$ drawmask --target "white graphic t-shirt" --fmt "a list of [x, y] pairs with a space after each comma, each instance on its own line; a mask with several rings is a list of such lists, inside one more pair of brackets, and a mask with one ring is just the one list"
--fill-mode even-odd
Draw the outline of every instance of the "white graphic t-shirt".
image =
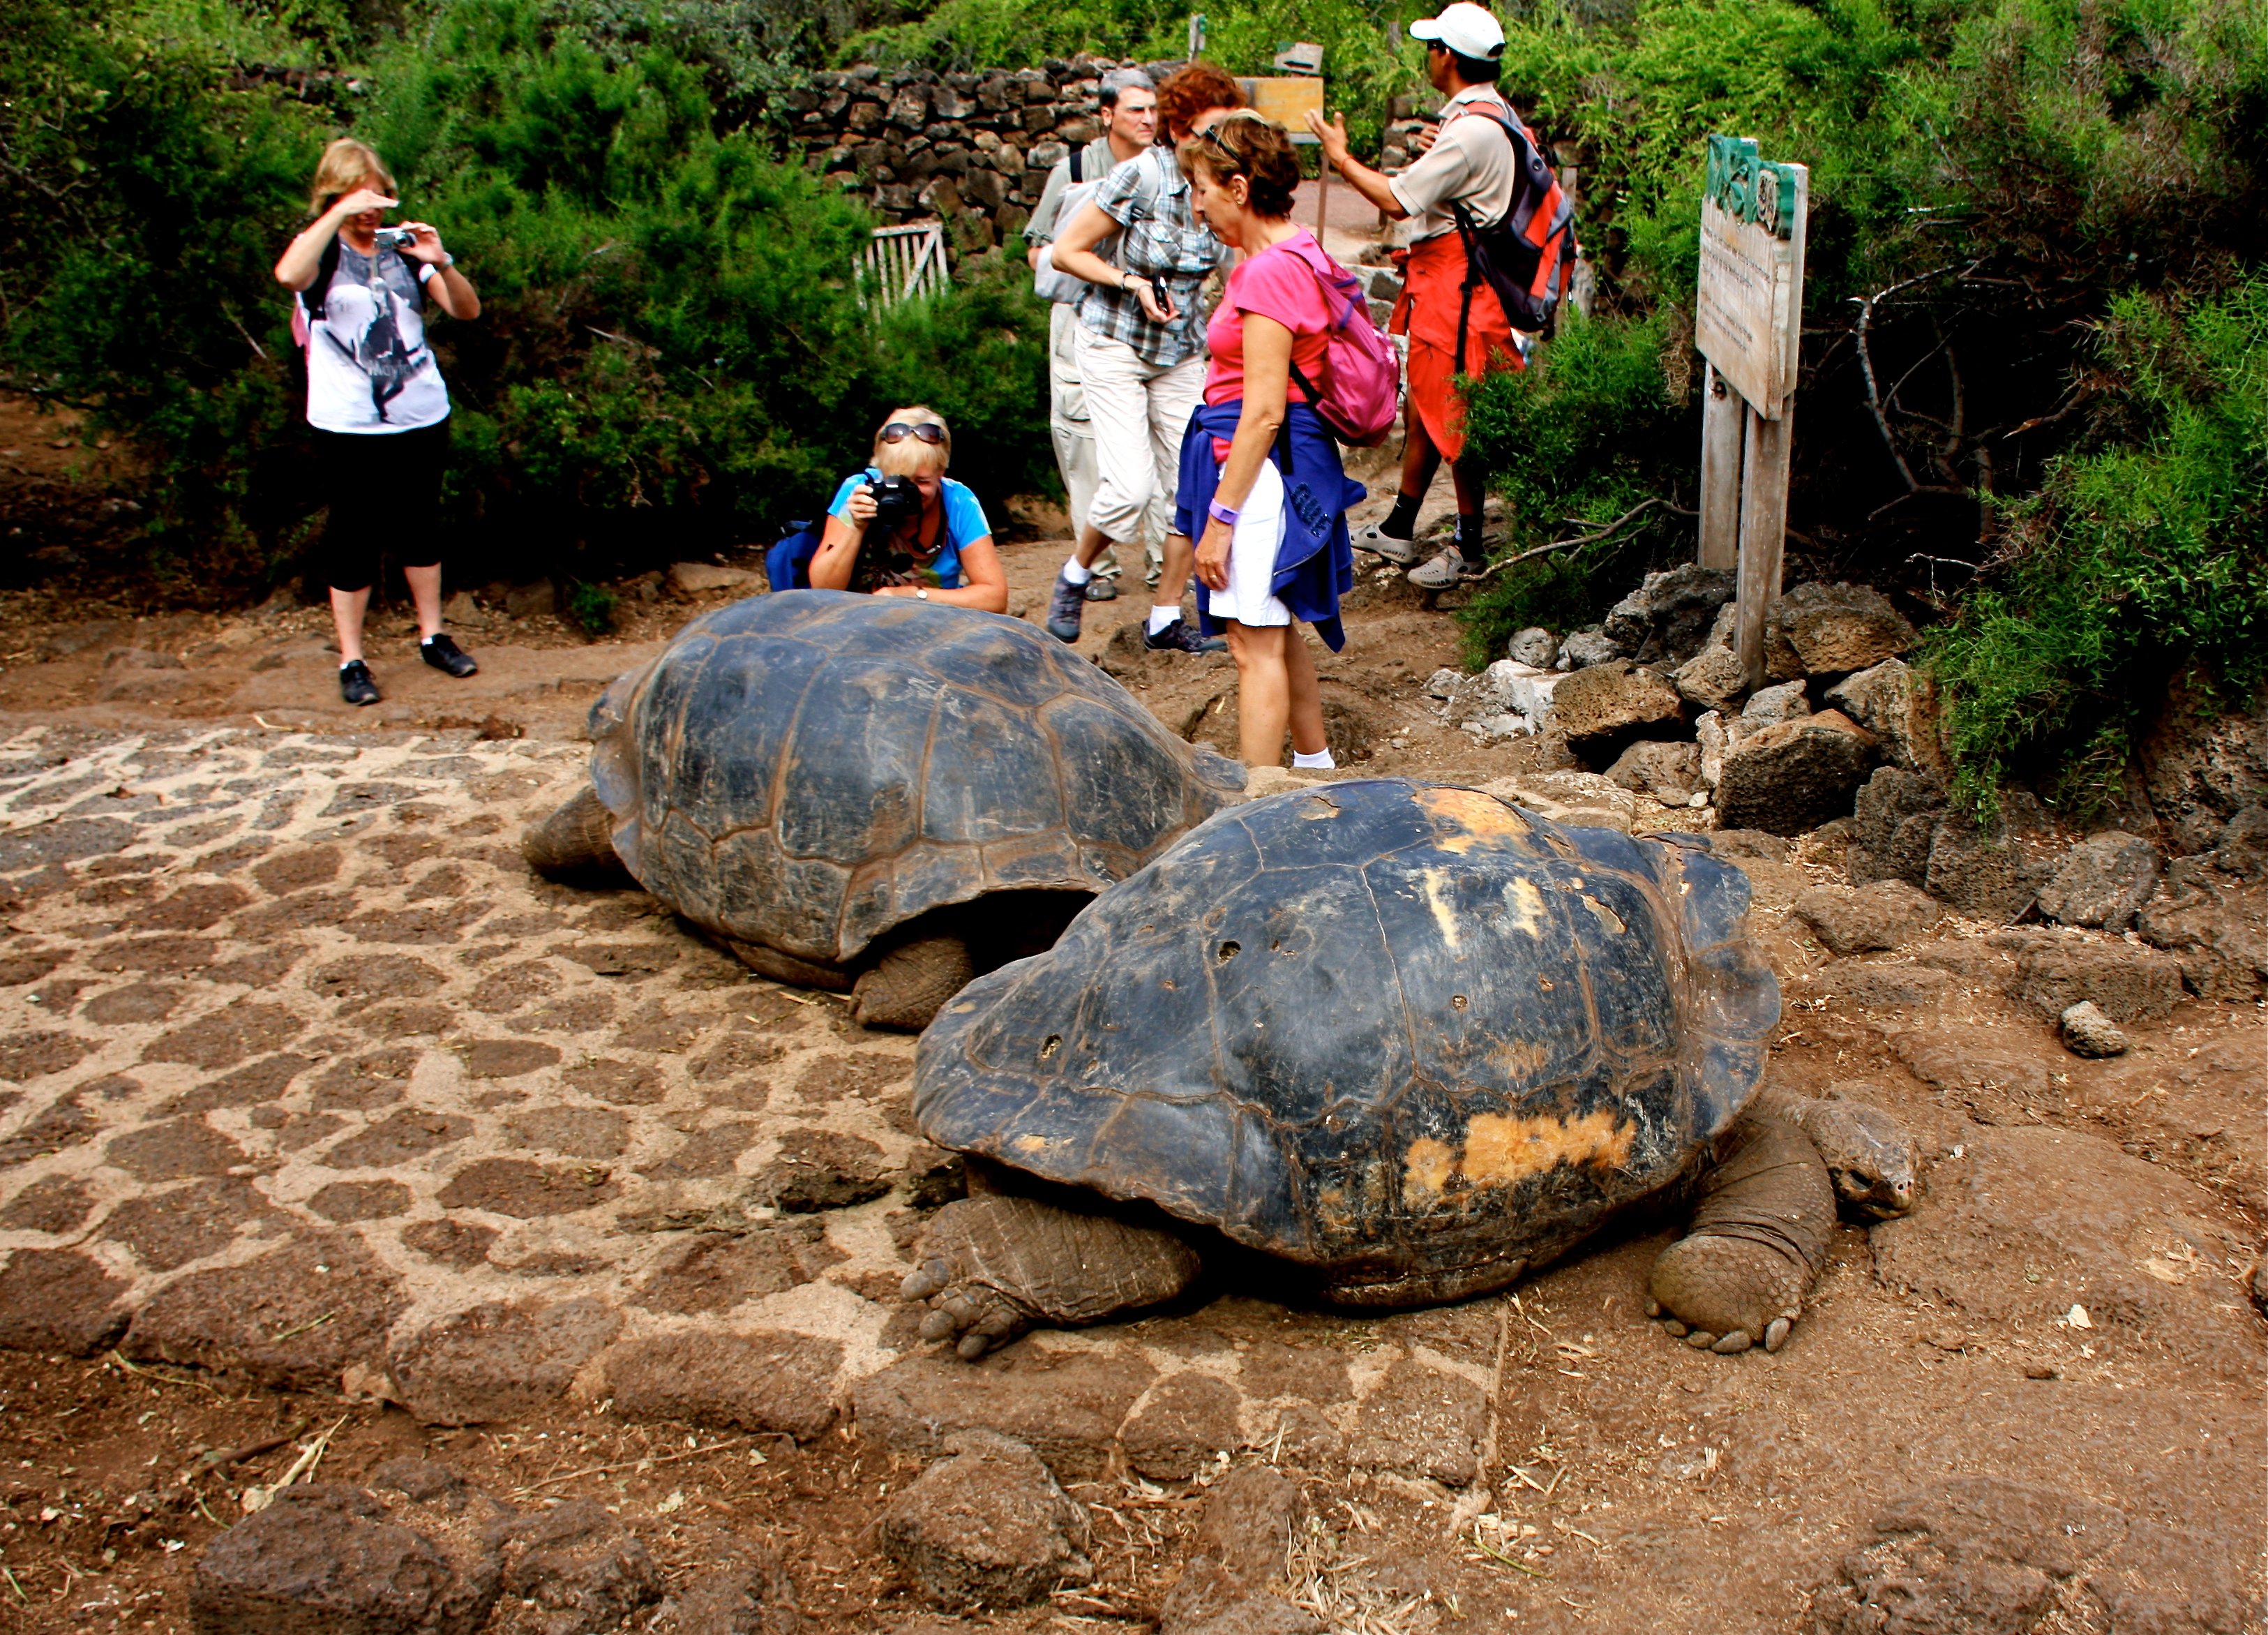
[[451, 411], [447, 393], [423, 330], [422, 285], [437, 269], [422, 262], [410, 262], [388, 246], [367, 258], [342, 241], [320, 318], [307, 323], [308, 423], [317, 429], [342, 433], [390, 433], [420, 429], [444, 421]]

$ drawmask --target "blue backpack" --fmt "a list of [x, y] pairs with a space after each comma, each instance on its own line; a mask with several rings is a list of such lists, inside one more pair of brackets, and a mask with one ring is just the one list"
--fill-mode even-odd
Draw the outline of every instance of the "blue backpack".
[[766, 552], [765, 563], [770, 588], [773, 592], [810, 587], [809, 569], [822, 540], [823, 519], [794, 519], [786, 525], [789, 531]]

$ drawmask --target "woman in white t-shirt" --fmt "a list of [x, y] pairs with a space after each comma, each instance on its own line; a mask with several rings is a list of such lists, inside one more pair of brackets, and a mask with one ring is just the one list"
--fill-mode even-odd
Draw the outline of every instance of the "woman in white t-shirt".
[[312, 187], [313, 224], [292, 240], [275, 267], [276, 280], [300, 295], [294, 328], [306, 350], [308, 406], [320, 479], [332, 504], [326, 537], [327, 576], [339, 645], [342, 696], [351, 705], [374, 704], [381, 696], [362, 652], [363, 625], [383, 545], [411, 558], [403, 569], [416, 605], [424, 662], [461, 680], [478, 668], [443, 630], [438, 541], [439, 487], [447, 453], [449, 399], [423, 329], [427, 300], [454, 319], [477, 317], [480, 299], [429, 224], [381, 229], [382, 214], [396, 205], [394, 180], [375, 151], [361, 142], [340, 138], [326, 149]]

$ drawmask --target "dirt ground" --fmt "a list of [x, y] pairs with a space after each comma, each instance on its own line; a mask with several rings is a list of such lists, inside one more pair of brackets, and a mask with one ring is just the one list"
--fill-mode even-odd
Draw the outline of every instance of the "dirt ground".
[[[572, 791], [589, 702], [692, 615], [753, 586], [685, 596], [654, 580], [625, 587], [623, 629], [606, 642], [463, 597], [452, 615], [482, 674], [457, 683], [417, 664], [402, 609], [379, 611], [371, 651], [387, 703], [357, 712], [337, 700], [326, 614], [283, 601], [243, 615], [134, 617], [50, 590], [0, 594], [0, 872], [8, 875], [0, 1155], [0, 1327], [54, 1344], [0, 1352], [0, 1628], [188, 1630], [188, 1571], [203, 1547], [320, 1440], [320, 1477], [352, 1482], [403, 1453], [436, 1459], [515, 1506], [595, 1498], [644, 1539], [674, 1590], [747, 1540], [776, 1548], [813, 1630], [1129, 1630], [1156, 1624], [1214, 1483], [1238, 1465], [1270, 1463], [1298, 1482], [1305, 1505], [1278, 1591], [1340, 1630], [2260, 1631], [2267, 1329], [2240, 1280], [2261, 1251], [2268, 1152], [2268, 1027], [2259, 1007], [2183, 1000], [2112, 1061], [2080, 1061], [2014, 996], [2017, 948], [2002, 928], [1947, 919], [1896, 952], [1832, 960], [1789, 910], [1799, 891], [1845, 878], [1832, 837], [1738, 858], [1756, 887], [1753, 926], [1786, 995], [1771, 1082], [1864, 1095], [1907, 1123], [1926, 1155], [1922, 1204], [1905, 1221], [1840, 1233], [1812, 1307], [1779, 1355], [1697, 1353], [1644, 1320], [1644, 1276], [1668, 1227], [1633, 1225], [1498, 1297], [1381, 1318], [1285, 1307], [1234, 1283], [1134, 1325], [1028, 1337], [975, 1368], [930, 1353], [892, 1293], [918, 1234], [924, 1156], [908, 1117], [910, 1042], [855, 1028], [835, 1001], [754, 980], [633, 891], [577, 894], [530, 878], [510, 847], [519, 824]], [[875, 1515], [962, 1425], [1003, 1429], [1037, 1446], [1089, 1519], [1094, 1575], [1033, 1608], [947, 1617], [916, 1600], [876, 1548]], [[1489, 748], [1439, 721], [1422, 684], [1458, 653], [1456, 627], [1390, 573], [1368, 572], [1348, 604], [1348, 650], [1322, 660], [1335, 745], [1347, 770], [1479, 783], [1536, 768], [1532, 741]], [[1147, 608], [1136, 570], [1079, 643], [1174, 730], [1233, 750], [1234, 670], [1226, 658], [1152, 658], [1120, 633]], [[1016, 612], [1035, 616], [1065, 546], [1040, 515], [1008, 553]], [[92, 1280], [154, 1321], [75, 1344], [67, 1307]], [[793, 1212], [780, 1176], [817, 1152], [857, 1196]], [[475, 1307], [519, 1337], [491, 1358], [446, 1339]], [[725, 1335], [740, 1383], [688, 1388]], [[127, 846], [58, 839], [119, 822], [142, 825]]]

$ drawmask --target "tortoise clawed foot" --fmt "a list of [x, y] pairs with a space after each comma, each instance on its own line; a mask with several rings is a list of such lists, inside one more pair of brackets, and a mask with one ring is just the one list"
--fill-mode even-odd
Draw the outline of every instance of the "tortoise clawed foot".
[[972, 1359], [1008, 1343], [1035, 1323], [1065, 1325], [1091, 1322], [1172, 1298], [1187, 1285], [1199, 1270], [1196, 1253], [1173, 1234], [1017, 1196], [988, 1194], [947, 1203], [932, 1219], [922, 1263], [901, 1285], [905, 1298], [930, 1302], [920, 1332], [925, 1341], [952, 1341], [961, 1356]]
[[909, 1300], [925, 1300], [948, 1285], [952, 1279], [950, 1270], [941, 1259], [932, 1258], [919, 1269], [905, 1277], [901, 1288], [902, 1297]]
[[[1019, 1336], [1029, 1326], [1029, 1319], [999, 1292], [982, 1285], [966, 1282], [952, 1285], [934, 1299], [919, 1330], [922, 1339], [930, 1342], [951, 1342], [959, 1356], [972, 1361]], [[908, 1289], [929, 1276], [926, 1269], [907, 1278]]]
[[1648, 1304], [1670, 1333], [1693, 1347], [1730, 1356], [1758, 1345], [1775, 1352], [1784, 1344], [1808, 1282], [1799, 1264], [1771, 1248], [1743, 1239], [1704, 1234], [1683, 1240], [1664, 1251], [1653, 1268]]

